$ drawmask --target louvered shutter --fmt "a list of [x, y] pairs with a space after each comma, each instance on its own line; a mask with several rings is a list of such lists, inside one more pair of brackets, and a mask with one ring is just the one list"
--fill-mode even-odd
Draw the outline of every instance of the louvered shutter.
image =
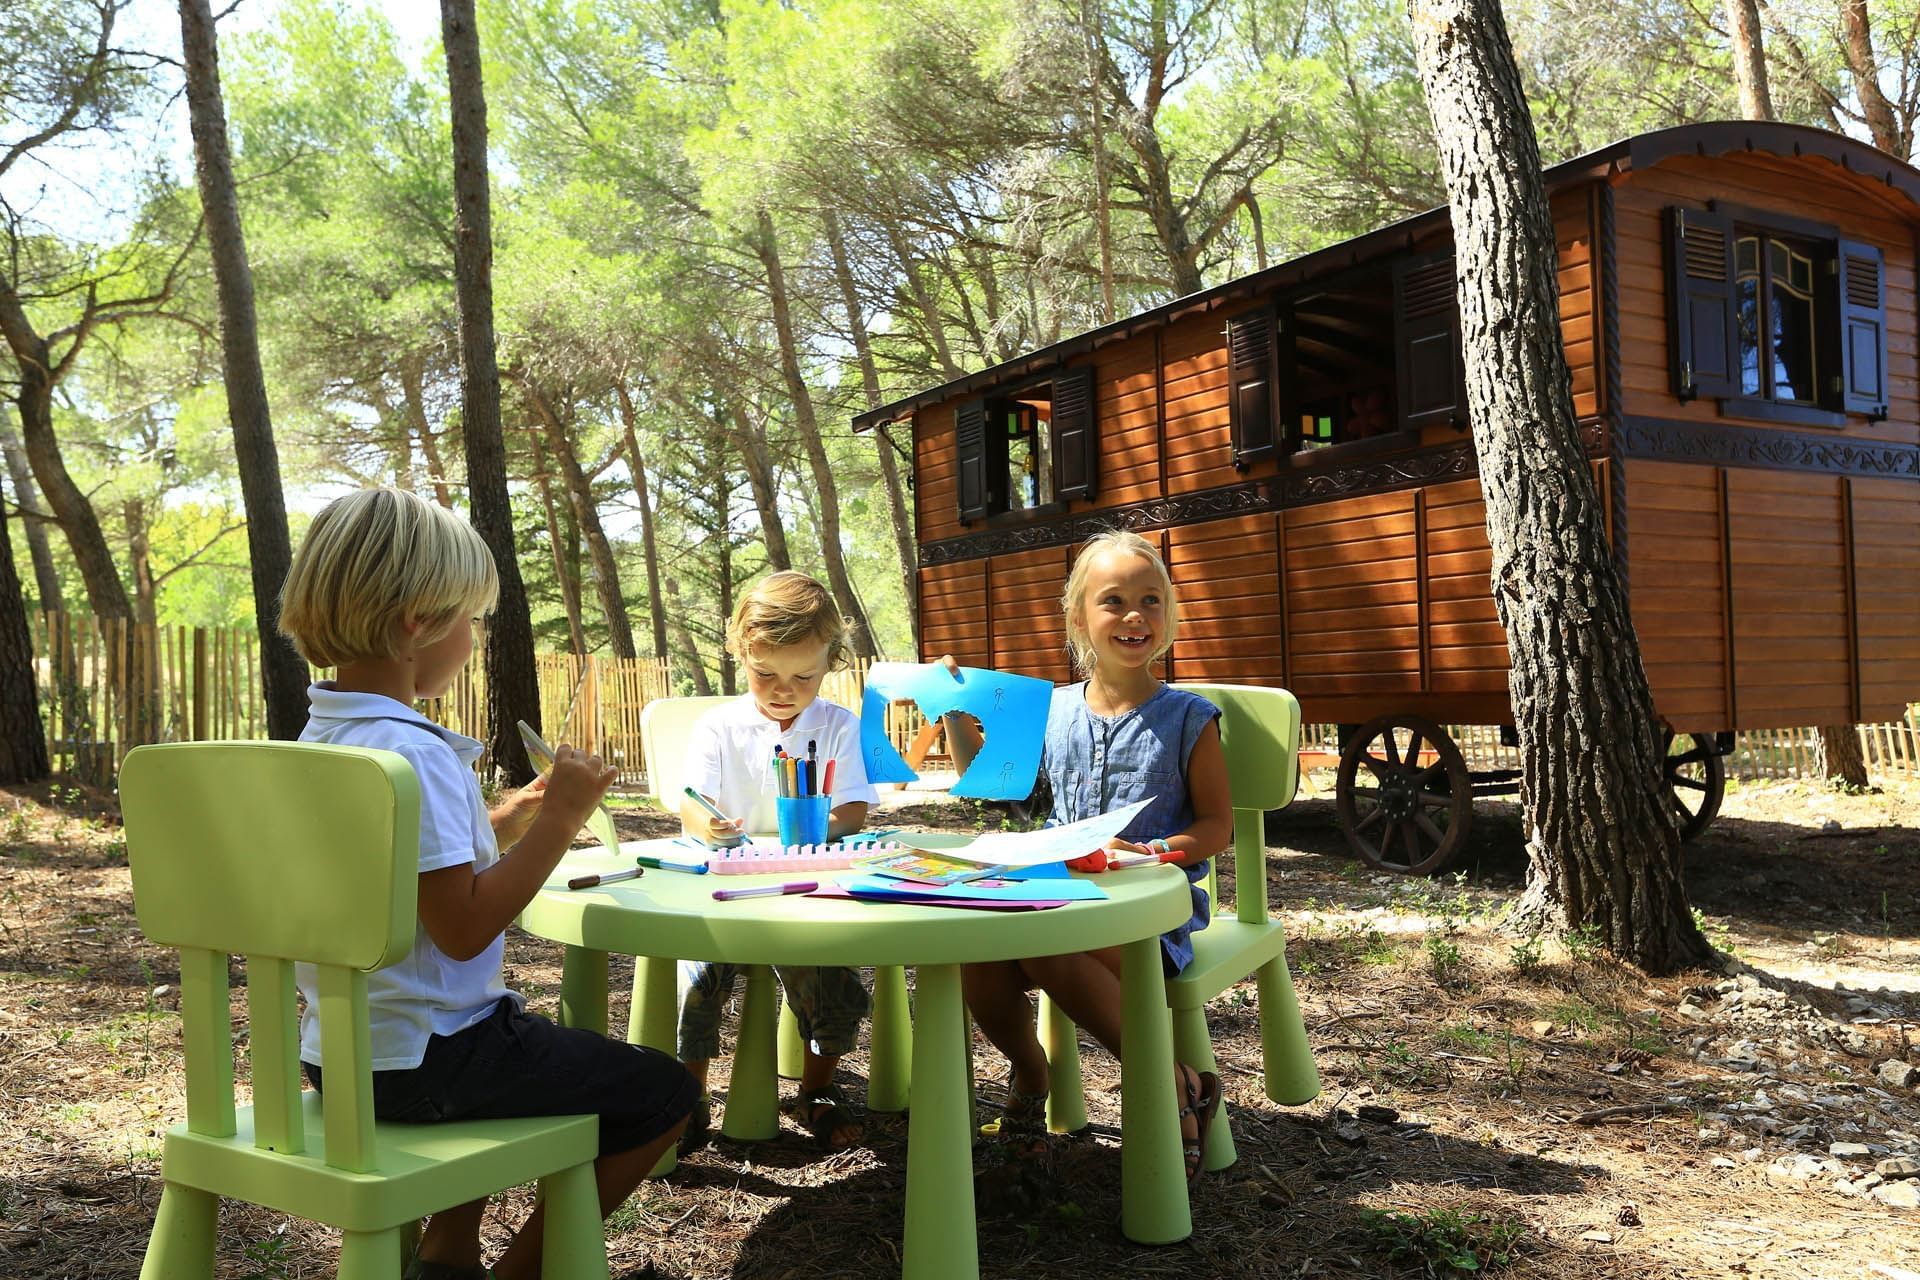
[[1403, 431], [1438, 425], [1463, 426], [1467, 421], [1454, 258], [1452, 254], [1398, 262], [1394, 268], [1397, 384], [1400, 422]]
[[1841, 239], [1837, 246], [1837, 269], [1839, 288], [1840, 372], [1843, 410], [1881, 418], [1887, 412], [1886, 339], [1883, 254], [1879, 247]]
[[1054, 496], [1056, 500], [1089, 499], [1095, 495], [1097, 475], [1097, 423], [1094, 400], [1094, 370], [1090, 365], [1063, 371], [1052, 383], [1051, 427], [1052, 431], [1051, 449], [1054, 473]]
[[1275, 312], [1270, 308], [1263, 308], [1229, 319], [1227, 329], [1230, 385], [1229, 415], [1235, 466], [1244, 468], [1254, 461], [1271, 456], [1276, 452], [1276, 425]]
[[961, 403], [956, 410], [957, 461], [959, 517], [963, 522], [983, 518], [991, 511], [987, 462], [987, 402], [982, 398]]
[[1737, 396], [1741, 394], [1734, 288], [1734, 231], [1732, 219], [1726, 214], [1672, 206], [1668, 211], [1669, 332], [1674, 392], [1683, 400], [1701, 396]]

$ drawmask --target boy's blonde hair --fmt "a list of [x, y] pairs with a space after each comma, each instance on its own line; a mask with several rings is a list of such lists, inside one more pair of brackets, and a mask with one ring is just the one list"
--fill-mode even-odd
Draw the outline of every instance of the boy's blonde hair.
[[1120, 551], [1139, 556], [1150, 564], [1158, 577], [1163, 603], [1165, 625], [1159, 646], [1150, 661], [1157, 661], [1170, 649], [1178, 634], [1179, 612], [1177, 597], [1169, 572], [1157, 548], [1139, 534], [1126, 530], [1112, 530], [1096, 536], [1083, 546], [1075, 560], [1061, 598], [1069, 653], [1075, 668], [1082, 675], [1092, 674], [1097, 658], [1085, 627], [1076, 621], [1076, 615], [1082, 611], [1091, 561], [1105, 551]]
[[309, 663], [322, 668], [368, 658], [393, 658], [402, 655], [403, 620], [412, 619], [421, 625], [413, 640], [422, 645], [437, 641], [475, 615], [492, 611], [498, 596], [498, 577], [492, 554], [477, 532], [461, 517], [414, 494], [390, 488], [365, 489], [333, 501], [313, 519], [282, 589], [279, 627]]
[[727, 648], [739, 660], [748, 661], [754, 647], [785, 647], [813, 640], [827, 643], [829, 670], [845, 666], [850, 656], [852, 631], [825, 587], [806, 574], [791, 570], [777, 572], [761, 580], [742, 597], [727, 631]]

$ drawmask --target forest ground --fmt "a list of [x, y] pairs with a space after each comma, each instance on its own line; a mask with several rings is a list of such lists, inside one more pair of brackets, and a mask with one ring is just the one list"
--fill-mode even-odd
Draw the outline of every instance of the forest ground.
[[[1292, 927], [1291, 959], [1325, 1091], [1306, 1107], [1276, 1107], [1263, 1099], [1251, 983], [1225, 993], [1208, 1011], [1241, 1160], [1199, 1184], [1191, 1240], [1163, 1249], [1132, 1246], [1119, 1233], [1118, 1070], [1098, 1047], [1082, 1047], [1092, 1130], [1014, 1165], [984, 1142], [977, 1154], [983, 1276], [1407, 1277], [1452, 1274], [1455, 1262], [1518, 1277], [1894, 1277], [1920, 1270], [1920, 1213], [1872, 1195], [1876, 1163], [1920, 1150], [1920, 1092], [1875, 1077], [1885, 1063], [1920, 1063], [1920, 785], [1846, 796], [1795, 782], [1733, 784], [1718, 823], [1687, 853], [1688, 889], [1730, 969], [1652, 979], [1610, 961], [1579, 936], [1529, 948], [1493, 926], [1525, 874], [1517, 808], [1483, 802], [1458, 877], [1416, 881], [1370, 876], [1344, 850], [1325, 775], [1267, 827], [1270, 898]], [[24, 1280], [135, 1276], [159, 1191], [160, 1134], [183, 1116], [176, 960], [137, 932], [122, 836], [110, 798], [57, 783], [0, 794], [0, 1274]], [[616, 1278], [651, 1261], [666, 1277], [897, 1275], [906, 1152], [904, 1117], [873, 1115], [865, 1146], [822, 1157], [789, 1119], [770, 1144], [710, 1143], [617, 1211], [609, 1237]], [[326, 1231], [248, 1206], [223, 1208], [220, 1276], [274, 1279], [331, 1275], [335, 1249]], [[514, 932], [508, 944], [508, 980], [551, 1013], [559, 982], [559, 948]], [[963, 829], [1000, 816], [912, 791], [888, 795], [886, 822]], [[983, 1119], [999, 1101], [1000, 1060], [984, 1045], [977, 1054]], [[496, 1203], [486, 1230], [497, 1245], [528, 1204], [524, 1190]], [[658, 833], [664, 820], [627, 806], [620, 823], [633, 835]], [[865, 1061], [849, 1056], [842, 1077], [859, 1099]]]

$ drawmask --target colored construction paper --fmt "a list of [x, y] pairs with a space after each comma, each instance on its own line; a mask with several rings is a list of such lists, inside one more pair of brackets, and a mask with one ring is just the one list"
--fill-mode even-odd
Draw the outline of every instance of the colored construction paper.
[[1046, 881], [1044, 887], [1030, 886], [1024, 883], [1010, 883], [987, 887], [971, 884], [919, 887], [903, 881], [877, 876], [851, 876], [841, 878], [839, 883], [855, 896], [909, 902], [932, 898], [993, 901], [1073, 901], [1104, 900], [1108, 895], [1100, 886], [1088, 880], [1076, 879]]
[[1037, 831], [989, 833], [969, 840], [936, 833], [901, 832], [895, 839], [909, 847], [938, 852], [967, 861], [1010, 867], [1026, 867], [1078, 858], [1104, 846], [1117, 835], [1153, 800], [1152, 796], [1131, 805], [1073, 823], [1043, 828]]
[[918, 776], [896, 752], [885, 732], [885, 708], [893, 701], [912, 700], [930, 721], [953, 712], [969, 714], [981, 724], [984, 741], [979, 752], [951, 790], [952, 795], [979, 799], [1018, 800], [1031, 794], [1038, 770], [1053, 686], [1046, 680], [980, 668], [961, 667], [958, 680], [941, 664], [876, 663], [868, 671], [862, 711], [862, 746], [871, 782], [914, 780]]

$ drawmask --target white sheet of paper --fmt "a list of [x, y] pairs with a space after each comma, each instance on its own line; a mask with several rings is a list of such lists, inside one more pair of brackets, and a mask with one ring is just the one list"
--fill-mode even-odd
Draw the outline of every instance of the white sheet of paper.
[[1123, 808], [1073, 823], [1022, 833], [1010, 832], [986, 834], [967, 842], [943, 833], [898, 833], [894, 838], [910, 847], [937, 852], [965, 860], [1011, 867], [1032, 866], [1078, 858], [1104, 846], [1153, 800], [1153, 796]]

